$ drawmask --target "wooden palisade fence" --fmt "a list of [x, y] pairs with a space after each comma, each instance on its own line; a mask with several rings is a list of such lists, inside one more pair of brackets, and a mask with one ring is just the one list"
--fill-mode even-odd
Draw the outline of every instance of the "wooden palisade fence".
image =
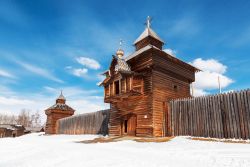
[[103, 110], [101, 111], [94, 112], [92, 113], [82, 114], [65, 118], [59, 120], [58, 119], [56, 128], [57, 130], [57, 134], [98, 134], [107, 135], [108, 133], [109, 112], [109, 110]]
[[250, 139], [250, 89], [237, 92], [233, 92], [222, 94], [201, 97], [180, 99], [175, 100], [171, 101], [169, 106], [171, 118], [171, 130], [173, 136], [185, 135], [202, 137], [223, 138]]

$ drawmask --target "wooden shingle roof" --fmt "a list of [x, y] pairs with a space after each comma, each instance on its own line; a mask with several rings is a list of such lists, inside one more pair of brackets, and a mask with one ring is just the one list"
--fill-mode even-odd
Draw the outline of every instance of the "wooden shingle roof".
[[145, 29], [139, 37], [135, 40], [134, 44], [135, 44], [149, 36], [150, 36], [162, 42], [163, 43], [165, 42], [153, 31], [150, 27], [146, 27]]

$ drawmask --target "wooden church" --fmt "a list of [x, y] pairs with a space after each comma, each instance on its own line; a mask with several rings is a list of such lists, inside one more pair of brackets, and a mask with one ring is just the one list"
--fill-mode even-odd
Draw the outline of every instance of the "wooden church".
[[123, 135], [156, 137], [167, 136], [170, 131], [170, 115], [168, 109], [168, 102], [172, 99], [179, 98], [190, 97], [190, 84], [195, 81], [195, 73], [199, 70], [175, 57], [174, 57], [163, 51], [164, 42], [152, 29], [150, 23], [150, 18], [147, 19], [147, 26], [140, 36], [134, 41], [135, 52], [124, 58], [124, 52], [120, 47], [112, 60], [109, 69], [103, 73], [106, 77], [101, 84], [104, 88], [105, 96], [104, 100], [106, 103], [110, 103], [110, 113], [109, 134], [112, 135], [119, 136]]

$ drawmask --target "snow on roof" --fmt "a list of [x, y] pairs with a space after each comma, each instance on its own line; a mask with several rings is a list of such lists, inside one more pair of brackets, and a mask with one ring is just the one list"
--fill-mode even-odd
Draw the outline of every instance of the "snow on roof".
[[162, 42], [163, 43], [165, 42], [153, 31], [150, 27], [146, 27], [146, 28], [140, 36], [135, 40], [134, 44], [138, 43], [138, 42], [147, 37], [150, 36]]
[[47, 109], [45, 110], [55, 109], [64, 110], [68, 110], [75, 111], [75, 110], [66, 104], [57, 103]]
[[3, 128], [11, 130], [15, 130], [21, 128], [19, 127], [24, 127], [22, 125], [10, 124], [0, 124], [0, 128]]

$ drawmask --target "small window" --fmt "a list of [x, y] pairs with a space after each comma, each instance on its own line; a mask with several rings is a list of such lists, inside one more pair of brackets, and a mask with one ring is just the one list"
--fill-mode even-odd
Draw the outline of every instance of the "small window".
[[124, 133], [127, 133], [128, 131], [128, 121], [126, 119], [124, 122]]
[[175, 92], [177, 92], [179, 88], [178, 87], [177, 85], [173, 85], [173, 88]]
[[116, 81], [115, 84], [115, 93], [117, 96], [120, 92], [119, 81]]

